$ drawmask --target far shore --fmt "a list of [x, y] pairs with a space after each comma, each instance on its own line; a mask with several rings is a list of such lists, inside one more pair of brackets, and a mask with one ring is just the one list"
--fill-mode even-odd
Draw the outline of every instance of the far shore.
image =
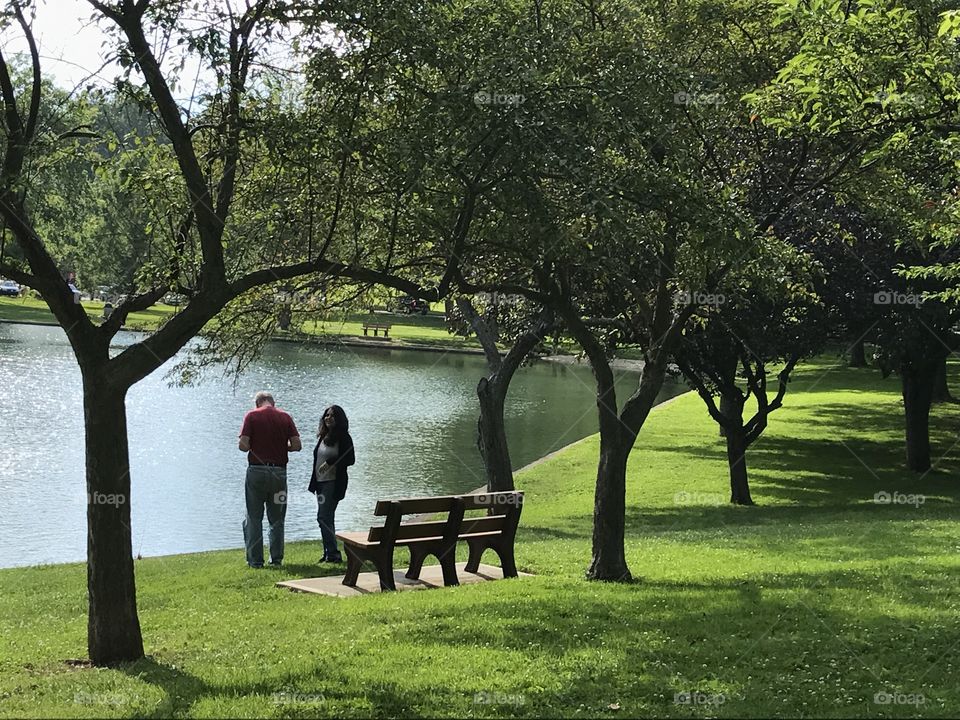
[[[310, 344], [356, 348], [444, 353], [483, 356], [484, 352], [480, 348], [456, 346], [430, 345], [393, 339], [370, 339], [359, 336], [337, 335], [298, 335], [294, 336], [274, 336], [270, 339], [275, 342]], [[583, 356], [567, 354], [542, 355], [531, 358], [535, 361], [544, 361], [567, 365], [590, 365]], [[639, 372], [643, 369], [643, 361], [626, 358], [616, 358], [610, 364], [615, 370]], [[49, 327], [59, 327], [58, 323], [49, 321], [0, 319], [0, 324], [4, 324]], [[120, 329], [129, 332], [149, 332], [149, 329], [126, 326]]]

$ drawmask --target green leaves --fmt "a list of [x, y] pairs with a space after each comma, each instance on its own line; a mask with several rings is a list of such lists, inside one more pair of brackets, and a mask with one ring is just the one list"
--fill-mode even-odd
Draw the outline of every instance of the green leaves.
[[953, 39], [960, 37], [960, 10], [951, 10], [941, 13], [940, 18], [941, 19], [937, 33], [937, 37], [945, 37]]

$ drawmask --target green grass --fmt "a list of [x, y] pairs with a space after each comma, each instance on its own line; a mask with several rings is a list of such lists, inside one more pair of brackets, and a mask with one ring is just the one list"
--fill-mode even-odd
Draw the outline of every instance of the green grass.
[[[377, 315], [377, 321], [392, 324], [390, 335], [398, 341], [398, 345], [405, 343], [432, 345], [448, 347], [479, 347], [478, 341], [450, 335], [447, 331], [443, 317], [432, 314], [427, 316], [413, 315]], [[5, 298], [0, 298], [0, 320], [6, 320], [31, 323], [55, 323], [55, 319], [44, 302], [33, 298]], [[349, 313], [341, 319], [322, 321], [309, 321], [304, 324], [303, 331], [311, 335], [346, 338], [363, 335], [362, 325], [369, 316], [365, 313]], [[125, 324], [132, 329], [150, 330], [156, 328], [176, 311], [174, 307], [158, 304], [145, 311], [131, 314]], [[83, 301], [83, 306], [89, 316], [99, 323], [104, 303], [96, 301]]]
[[[9, 320], [21, 322], [57, 323], [44, 301], [33, 298], [16, 298], [2, 297], [0, 301], [0, 320]], [[133, 329], [154, 329], [173, 314], [177, 308], [165, 305], [158, 304], [145, 311], [131, 313], [127, 320], [127, 326]], [[84, 309], [91, 318], [99, 322], [103, 311], [104, 303], [99, 301], [84, 301], [82, 305]]]
[[[536, 577], [439, 590], [339, 599], [289, 593], [272, 586], [278, 579], [334, 572], [314, 565], [320, 542], [293, 544], [283, 571], [247, 571], [241, 550], [141, 560], [137, 564], [141, 615], [149, 658], [120, 669], [75, 668], [63, 661], [85, 656], [85, 571], [80, 564], [0, 571], [0, 714], [8, 716], [196, 716], [200, 717], [441, 716], [909, 717], [954, 715], [960, 704], [960, 614], [957, 462], [953, 446], [960, 428], [960, 407], [939, 405], [935, 412], [937, 470], [919, 479], [903, 469], [900, 410], [896, 380], [881, 381], [875, 371], [852, 371], [822, 362], [798, 370], [786, 403], [750, 456], [755, 508], [725, 505], [727, 478], [722, 444], [698, 397], [689, 394], [651, 414], [630, 461], [626, 546], [634, 584], [600, 584], [582, 580], [590, 549], [592, 494], [597, 442], [594, 437], [517, 477], [528, 496], [518, 540], [518, 564]], [[874, 494], [883, 491], [925, 495], [923, 505], [875, 504]], [[924, 696], [923, 705], [875, 704], [878, 691]], [[714, 702], [695, 706], [675, 702], [677, 692]], [[477, 692], [503, 702], [477, 703]]]
[[[392, 325], [389, 331], [390, 337], [400, 341], [419, 344], [470, 347], [479, 347], [479, 343], [475, 340], [452, 335], [447, 331], [444, 317], [435, 315], [376, 315], [372, 317], [365, 313], [350, 313], [342, 318], [323, 321], [307, 321], [302, 329], [308, 334], [343, 336], [363, 336], [363, 324], [369, 322]], [[371, 330], [369, 337], [373, 337]]]

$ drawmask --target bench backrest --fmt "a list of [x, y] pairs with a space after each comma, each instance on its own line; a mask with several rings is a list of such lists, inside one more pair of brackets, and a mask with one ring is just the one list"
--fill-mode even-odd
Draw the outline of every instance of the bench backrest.
[[505, 514], [508, 509], [523, 504], [523, 492], [517, 491], [500, 492], [453, 496], [442, 496], [411, 498], [378, 501], [375, 508], [374, 515], [379, 516], [386, 516], [391, 506], [395, 503], [402, 515], [448, 512], [456, 500], [463, 500], [464, 510], [479, 510], [486, 509], [501, 510], [496, 514]]
[[[411, 498], [378, 501], [374, 515], [387, 517], [383, 527], [371, 526], [367, 539], [372, 542], [392, 542], [437, 537], [452, 542], [458, 537], [469, 534], [493, 532], [515, 535], [523, 502], [523, 493], [516, 491], [472, 495]], [[446, 520], [401, 523], [403, 515], [434, 513], [448, 512]], [[466, 510], [485, 510], [491, 514], [475, 518], [463, 518]]]

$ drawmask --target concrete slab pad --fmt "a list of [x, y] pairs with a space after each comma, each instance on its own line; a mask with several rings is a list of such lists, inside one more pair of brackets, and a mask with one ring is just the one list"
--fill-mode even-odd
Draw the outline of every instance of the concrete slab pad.
[[[341, 597], [353, 597], [380, 592], [379, 575], [375, 572], [364, 572], [359, 575], [356, 587], [349, 587], [342, 584], [343, 576], [331, 576], [278, 582], [277, 586], [295, 591]], [[415, 590], [444, 587], [440, 565], [423, 566], [420, 579], [416, 580], [407, 579], [404, 575], [405, 569], [395, 570], [394, 575], [397, 591]], [[480, 563], [477, 574], [466, 572], [464, 563], [457, 563], [457, 572], [460, 584], [465, 585], [495, 580], [502, 580], [503, 576], [501, 568]], [[520, 577], [531, 575], [520, 572]]]

